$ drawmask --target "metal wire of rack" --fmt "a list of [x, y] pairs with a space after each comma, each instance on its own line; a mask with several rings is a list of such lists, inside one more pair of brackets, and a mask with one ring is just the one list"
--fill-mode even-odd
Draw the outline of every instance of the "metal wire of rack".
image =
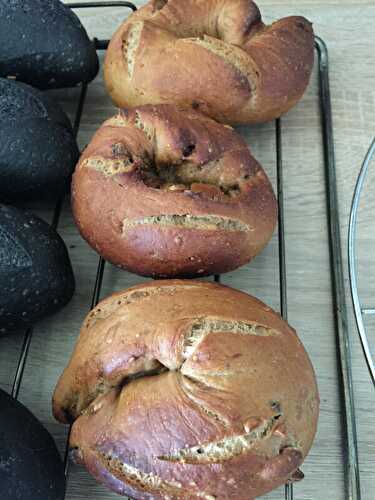
[[[329, 84], [328, 50], [323, 40], [315, 36], [315, 46], [318, 57], [318, 65], [322, 135], [324, 150], [324, 165], [326, 180], [326, 190], [328, 233], [331, 269], [331, 284], [335, 325], [336, 341], [340, 362], [340, 379], [343, 398], [343, 409], [345, 413], [346, 462], [345, 468], [347, 500], [361, 500], [357, 438], [352, 377], [351, 359], [343, 272], [335, 163], [331, 104]], [[282, 144], [282, 120], [277, 118], [275, 125], [276, 158], [277, 174], [279, 275], [280, 295], [280, 311], [283, 318], [287, 320], [287, 279], [284, 220], [284, 194]], [[18, 397], [32, 336], [33, 328], [25, 332], [12, 389], [12, 397]], [[137, 11], [136, 5], [126, 1], [96, 1], [94, 2], [80, 2], [67, 4], [71, 9], [86, 8], [121, 7]], [[106, 261], [100, 257], [98, 263], [91, 304], [91, 309], [99, 302]], [[82, 84], [74, 121], [74, 134], [78, 134], [87, 91], [87, 84]], [[55, 207], [51, 226], [57, 229], [63, 200], [59, 200]], [[293, 482], [285, 485], [285, 500], [293, 500], [294, 496]], [[109, 41], [94, 39], [96, 50], [106, 50]], [[69, 474], [69, 458], [68, 434], [65, 456], [65, 469], [67, 481]], [[361, 314], [375, 313], [374, 309], [362, 309]], [[215, 275], [214, 280], [220, 283], [220, 275]]]
[[356, 244], [356, 232], [360, 199], [368, 172], [369, 167], [375, 153], [375, 137], [369, 148], [361, 168], [357, 181], [353, 197], [350, 215], [348, 235], [348, 257], [350, 285], [354, 311], [359, 335], [367, 364], [372, 381], [375, 387], [375, 364], [371, 352], [366, 330], [366, 321], [364, 317], [375, 314], [375, 308], [367, 307], [363, 307], [360, 300], [357, 281], [357, 267]]

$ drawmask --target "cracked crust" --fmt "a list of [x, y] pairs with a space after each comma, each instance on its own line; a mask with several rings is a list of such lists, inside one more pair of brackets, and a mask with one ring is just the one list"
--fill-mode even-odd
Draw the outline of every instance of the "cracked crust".
[[107, 89], [113, 100], [119, 107], [138, 106], [148, 103], [154, 104], [173, 103], [187, 108], [192, 107], [223, 123], [253, 123], [271, 120], [286, 112], [300, 100], [308, 84], [314, 62], [314, 36], [311, 23], [303, 17], [292, 16], [281, 19], [269, 26], [263, 24], [258, 7], [250, 0], [169, 0], [157, 2], [152, 1], [128, 17], [113, 36], [106, 54], [104, 72]]
[[74, 217], [81, 234], [98, 253], [114, 264], [141, 275], [157, 277], [182, 277], [201, 276], [230, 271], [248, 262], [263, 249], [271, 237], [276, 221], [276, 203], [272, 187], [264, 171], [251, 154], [245, 142], [231, 129], [193, 111], [182, 111], [171, 105], [160, 105], [120, 111], [119, 115], [105, 122], [84, 152], [73, 176], [72, 195]]
[[113, 295], [102, 301], [86, 318], [72, 357], [55, 390], [53, 404], [54, 416], [62, 422], [74, 421], [70, 441], [76, 460], [85, 465], [98, 480], [119, 493], [139, 499], [184, 498], [214, 498], [249, 500], [299, 476], [297, 470], [310, 448], [316, 429], [319, 401], [313, 370], [306, 354], [294, 331], [270, 308], [247, 294], [210, 282], [167, 280], [147, 283]]

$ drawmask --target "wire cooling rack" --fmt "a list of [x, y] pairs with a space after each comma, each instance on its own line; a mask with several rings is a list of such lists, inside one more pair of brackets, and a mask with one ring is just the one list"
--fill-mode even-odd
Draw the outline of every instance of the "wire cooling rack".
[[[340, 380], [343, 397], [342, 401], [345, 418], [345, 434], [346, 456], [345, 468], [346, 486], [346, 499], [351, 500], [360, 500], [361, 498], [356, 425], [348, 326], [343, 273], [335, 162], [330, 91], [329, 82], [328, 50], [323, 40], [315, 36], [315, 47], [318, 57], [318, 66], [322, 139], [324, 150], [324, 161], [326, 192], [328, 231], [328, 237], [330, 256], [331, 286], [335, 324], [336, 341], [340, 362]], [[278, 254], [281, 315], [286, 321], [288, 316], [287, 293], [287, 280], [284, 225], [284, 198], [282, 142], [282, 120], [278, 118], [275, 122], [277, 180], [278, 215]], [[33, 332], [32, 328], [25, 332], [11, 394], [14, 398], [18, 397]], [[86, 8], [123, 7], [135, 11], [137, 7], [130, 2], [122, 1], [70, 2], [69, 7], [73, 9]], [[99, 302], [103, 278], [105, 271], [105, 260], [99, 258], [91, 305], [92, 308]], [[82, 84], [76, 110], [74, 122], [74, 134], [78, 134], [87, 91], [87, 84]], [[298, 500], [298, 487], [290, 483], [285, 485], [285, 500]], [[51, 224], [55, 229], [58, 225], [62, 204], [61, 199], [55, 207]], [[93, 39], [97, 51], [106, 50], [109, 40]], [[69, 479], [68, 436], [65, 455], [65, 469], [67, 480]], [[214, 280], [220, 283], [220, 275], [215, 275]]]

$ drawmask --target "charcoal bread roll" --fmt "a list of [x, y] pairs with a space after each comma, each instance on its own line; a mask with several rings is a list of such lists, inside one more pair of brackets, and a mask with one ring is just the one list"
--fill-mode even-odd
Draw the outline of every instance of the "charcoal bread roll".
[[283, 18], [268, 26], [263, 23], [258, 7], [250, 0], [152, 0], [127, 18], [113, 36], [106, 54], [104, 69], [107, 89], [113, 100], [119, 107], [138, 106], [145, 104], [175, 103], [181, 106], [195, 108], [217, 120], [227, 123], [251, 123], [268, 121], [282, 115], [300, 100], [308, 84], [314, 61], [314, 37], [311, 25], [305, 18], [296, 16]]
[[72, 172], [79, 156], [78, 148], [69, 119], [57, 103], [44, 93], [25, 84], [6, 79], [0, 77], [0, 200], [7, 201], [32, 199], [37, 200], [44, 198], [55, 199], [68, 191], [70, 185]]
[[81, 234], [98, 253], [114, 264], [141, 275], [159, 277], [187, 277], [227, 272], [248, 262], [263, 249], [272, 235], [276, 219], [276, 203], [272, 187], [263, 169], [253, 157], [243, 139], [228, 126], [224, 126], [192, 110], [180, 110], [173, 105], [146, 106], [120, 111], [118, 115], [106, 121], [98, 131], [84, 152], [73, 176], [72, 195], [74, 217]]
[[250, 500], [284, 483], [293, 477], [309, 450], [315, 434], [318, 416], [319, 399], [313, 369], [306, 353], [294, 330], [266, 305], [245, 293], [214, 283], [189, 280], [161, 280], [140, 285], [112, 295], [99, 303], [85, 319], [73, 354], [56, 387], [53, 400], [54, 415], [61, 423], [74, 422], [69, 442], [76, 460], [86, 466], [96, 479], [118, 493], [138, 499], [189, 498]]
[[22, 404], [0, 389], [0, 500], [64, 500], [65, 482], [64, 467], [60, 456], [53, 439], [47, 430], [31, 412]]
[[13, 207], [0, 204], [0, 335], [14, 330], [25, 329], [44, 317], [57, 311], [67, 304], [72, 297], [75, 287], [74, 277], [68, 253], [63, 241], [57, 233], [45, 222], [27, 211], [23, 211]]
[[82, 82], [90, 82], [96, 75], [98, 71], [98, 60], [94, 43], [90, 41], [84, 28], [78, 18], [70, 8], [58, 0], [0, 0], [0, 76], [10, 76], [41, 89], [70, 87]]

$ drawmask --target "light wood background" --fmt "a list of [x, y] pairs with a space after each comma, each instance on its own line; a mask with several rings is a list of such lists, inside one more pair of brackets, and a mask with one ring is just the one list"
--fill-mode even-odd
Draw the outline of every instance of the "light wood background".
[[[331, 300], [321, 136], [318, 110], [317, 83], [315, 71], [308, 91], [299, 105], [282, 119], [285, 172], [285, 206], [289, 321], [297, 329], [315, 366], [321, 397], [321, 412], [319, 428], [314, 445], [303, 467], [306, 479], [295, 486], [295, 500], [344, 500], [344, 471], [345, 451], [341, 421], [342, 409], [339, 400], [339, 386]], [[314, 24], [315, 32], [327, 42], [330, 56], [330, 70], [342, 234], [345, 254], [348, 216], [352, 193], [361, 162], [375, 130], [375, 66], [373, 58], [375, 47], [375, 2], [362, 0], [352, 2], [341, 0], [259, 0], [266, 22], [291, 14], [306, 15]], [[44, 423], [56, 438], [60, 451], [64, 450], [67, 429], [54, 421], [51, 413], [50, 400], [56, 381], [69, 357], [81, 323], [89, 307], [96, 271], [98, 257], [79, 236], [74, 226], [67, 199], [58, 228], [69, 249], [77, 281], [77, 291], [71, 303], [57, 315], [38, 324], [35, 330], [19, 397]], [[349, 291], [346, 299], [349, 306], [363, 499], [373, 499], [375, 490], [375, 395], [364, 362], [353, 321]], [[224, 283], [254, 294], [275, 308], [279, 308], [277, 245], [276, 234], [269, 246], [248, 266], [223, 276]], [[370, 187], [375, 185], [375, 164], [363, 196], [358, 237], [360, 286], [365, 305], [375, 307], [375, 251], [375, 201]], [[116, 111], [106, 96], [101, 75], [90, 85], [78, 141], [82, 147], [87, 143], [101, 122]], [[275, 148], [274, 123], [239, 129], [274, 182], [275, 178]], [[91, 36], [108, 38], [127, 13], [123, 8], [109, 8], [77, 11]], [[117, 497], [96, 484], [83, 469], [72, 465], [70, 469], [67, 498], [71, 500], [86, 499], [103, 500]], [[10, 391], [23, 338], [21, 334], [0, 338], [0, 387]], [[105, 273], [102, 296], [142, 281], [139, 277], [118, 270], [108, 265]], [[72, 114], [78, 95], [77, 89], [55, 93], [66, 109]], [[51, 220], [51, 207], [34, 207], [46, 220]], [[265, 496], [270, 499], [283, 499], [283, 488]], [[375, 318], [368, 325], [375, 350]]]

